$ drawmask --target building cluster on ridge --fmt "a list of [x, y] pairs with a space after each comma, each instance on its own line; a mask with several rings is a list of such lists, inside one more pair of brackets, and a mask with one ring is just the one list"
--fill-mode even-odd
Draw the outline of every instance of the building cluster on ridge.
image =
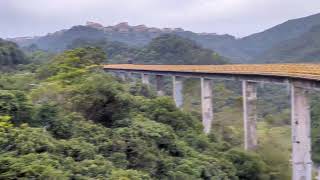
[[118, 24], [113, 26], [109, 26], [105, 27], [99, 23], [88, 21], [86, 24], [86, 26], [102, 30], [106, 32], [121, 32], [125, 33], [130, 32], [144, 32], [157, 33], [166, 32], [164, 33], [177, 32], [181, 32], [185, 31], [184, 29], [180, 28], [161, 28], [163, 29], [152, 27], [148, 27], [145, 25], [130, 26], [128, 23], [129, 22], [122, 22]]

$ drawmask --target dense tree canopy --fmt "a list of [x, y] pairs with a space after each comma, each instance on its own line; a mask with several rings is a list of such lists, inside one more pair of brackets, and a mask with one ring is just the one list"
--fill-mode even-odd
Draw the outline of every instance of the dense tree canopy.
[[[203, 134], [199, 111], [199, 80], [187, 79], [184, 83], [185, 111], [178, 109], [169, 97], [156, 97], [152, 89], [138, 81], [134, 83], [128, 83], [107, 74], [100, 68], [100, 64], [114, 60], [106, 59], [104, 46], [88, 45], [84, 48], [79, 48], [66, 51], [51, 58], [43, 52], [33, 51], [44, 55], [38, 56], [40, 61], [36, 61], [14, 72], [0, 74], [0, 179], [17, 179], [22, 178], [49, 179], [54, 177], [58, 179], [249, 179], [290, 179], [290, 121], [289, 98], [286, 89], [279, 86], [259, 88], [259, 93], [262, 98], [258, 100], [258, 117], [259, 147], [255, 153], [242, 152], [242, 135], [240, 83], [230, 82], [215, 82], [214, 91], [214, 102], [215, 120], [213, 124], [215, 131], [208, 135]], [[178, 37], [164, 37], [154, 40], [147, 48], [129, 51], [137, 55], [142, 52], [161, 52], [160, 56], [153, 54], [154, 58], [160, 59], [159, 63], [167, 63], [166, 58], [161, 60], [162, 56], [181, 58], [188, 58], [182, 51], [189, 49], [197, 49], [198, 45]], [[319, 163], [319, 111], [318, 95], [312, 95], [312, 123], [313, 159], [315, 163]], [[165, 88], [170, 89], [170, 83], [165, 83]], [[202, 51], [201, 47], [193, 52]], [[51, 59], [46, 62], [42, 57]], [[150, 59], [145, 62], [155, 63]], [[166, 45], [167, 41], [172, 42]]]
[[0, 39], [0, 65], [3, 66], [12, 66], [20, 64], [25, 64], [28, 62], [24, 54], [18, 47], [15, 43], [7, 41]]
[[226, 63], [226, 58], [219, 55], [213, 51], [208, 49], [205, 49], [196, 43], [195, 41], [172, 34], [164, 34], [154, 39], [144, 48], [138, 52], [136, 59], [145, 63], [168, 64], [222, 64]]
[[[203, 134], [200, 119], [199, 79], [185, 79], [184, 84], [184, 111], [177, 109], [169, 97], [156, 97], [155, 92], [138, 81], [130, 84], [108, 75], [99, 68], [100, 63], [188, 64], [223, 64], [227, 60], [213, 51], [203, 48], [189, 38], [188, 33], [182, 37], [172, 34], [163, 34], [144, 46], [134, 47], [118, 42], [107, 40], [102, 37], [89, 38], [94, 32], [87, 39], [76, 39], [68, 46], [68, 50], [55, 56], [32, 45], [24, 48], [27, 59], [14, 43], [0, 40], [0, 72], [10, 69], [11, 73], [0, 73], [0, 179], [211, 179], [265, 179], [276, 180], [291, 179], [291, 152], [290, 99], [286, 88], [274, 85], [258, 88], [258, 117], [257, 128], [259, 136], [259, 145], [255, 153], [242, 152], [243, 136], [241, 84], [233, 81], [226, 82], [215, 80], [213, 88], [213, 105], [215, 114], [212, 133], [208, 135]], [[284, 49], [297, 49], [296, 45], [307, 44], [308, 48], [300, 46], [291, 58], [307, 54], [310, 59], [314, 58], [317, 54], [319, 28], [315, 28], [303, 36], [303, 40], [298, 38], [279, 45], [280, 56], [287, 57]], [[319, 95], [313, 93], [311, 110], [312, 122], [312, 160], [317, 167], [320, 163], [319, 132], [320, 123]], [[172, 80], [165, 79], [165, 89], [167, 94], [171, 93]], [[74, 37], [66, 41], [61, 37], [65, 47]], [[220, 41], [217, 39], [203, 39], [207, 42]], [[58, 42], [57, 49], [62, 50]], [[88, 36], [87, 30], [82, 32]]]
[[[48, 179], [169, 179], [246, 179], [249, 175], [257, 179], [267, 173], [264, 163], [258, 156], [248, 155], [240, 150], [235, 152], [212, 135], [207, 136], [202, 133], [202, 126], [198, 118], [175, 107], [171, 99], [167, 97], [160, 97], [156, 98], [148, 93], [139, 91], [143, 85], [139, 84], [125, 84], [102, 71], [97, 65], [106, 58], [95, 48], [82, 48], [67, 51], [46, 63], [34, 74], [28, 76], [36, 83], [26, 86], [31, 82], [21, 81], [16, 75], [0, 79], [0, 83], [4, 90], [0, 91], [0, 179], [17, 179], [21, 178]], [[10, 77], [11, 83], [6, 83]]]
[[104, 40], [94, 41], [92, 40], [78, 39], [72, 42], [69, 46], [69, 48], [82, 47], [98, 47], [104, 50], [107, 54], [110, 62], [117, 63], [126, 63], [131, 62], [139, 64], [225, 64], [228, 60], [215, 52], [211, 50], [204, 48], [196, 43], [196, 42], [178, 35], [170, 34], [164, 34], [152, 40], [150, 43], [143, 47], [131, 47], [123, 43], [115, 42]]

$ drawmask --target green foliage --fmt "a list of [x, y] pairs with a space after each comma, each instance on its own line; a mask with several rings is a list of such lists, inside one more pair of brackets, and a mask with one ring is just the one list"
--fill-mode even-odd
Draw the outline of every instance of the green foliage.
[[146, 112], [146, 114], [149, 118], [162, 123], [167, 124], [171, 126], [176, 130], [182, 131], [193, 130], [200, 132], [202, 128], [199, 121], [189, 114], [183, 112], [177, 108], [170, 98], [166, 97], [161, 97], [144, 102], [142, 106], [140, 107], [142, 111]]
[[262, 54], [259, 58], [264, 60], [269, 63], [296, 63], [300, 62], [306, 63], [319, 62], [320, 50], [320, 37], [319, 39], [320, 31], [320, 24], [314, 26], [307, 31], [303, 33], [299, 36], [279, 43], [273, 46]]
[[78, 39], [73, 42], [68, 48], [83, 47], [98, 47], [104, 50], [108, 54], [108, 58], [110, 58], [110, 62], [117, 63], [126, 63], [131, 62], [141, 64], [208, 64], [225, 64], [228, 60], [212, 50], [206, 49], [199, 45], [194, 41], [183, 37], [178, 35], [170, 34], [164, 34], [153, 39], [145, 46], [140, 48], [134, 47], [130, 47], [126, 44], [104, 40], [97, 41], [86, 39]]
[[25, 91], [29, 90], [35, 86], [37, 85], [36, 82], [35, 75], [31, 73], [27, 72], [19, 72], [15, 73], [4, 73], [0, 74], [0, 88], [3, 90], [18, 90]]
[[[19, 64], [24, 64], [28, 63], [28, 62], [24, 54], [18, 47], [15, 43], [7, 41], [0, 39], [0, 65], [3, 67], [3, 66], [12, 67]], [[2, 68], [0, 68], [1, 70], [5, 70], [6, 69]]]
[[235, 150], [230, 150], [227, 154], [227, 159], [228, 159], [234, 164], [237, 169], [237, 176], [241, 179], [245, 180], [250, 179], [254, 180], [263, 179], [263, 177], [266, 166], [262, 160], [257, 156], [252, 154], [248, 154], [241, 151]]
[[26, 120], [32, 115], [32, 106], [29, 101], [26, 95], [21, 91], [16, 91], [0, 90], [0, 115], [4, 116], [8, 115], [12, 117], [12, 122], [16, 124], [20, 124], [27, 121]]
[[67, 49], [71, 49], [85, 47], [98, 47], [102, 49], [106, 52], [108, 58], [111, 62], [118, 63], [123, 63], [127, 62], [130, 56], [134, 56], [136, 49], [132, 47], [130, 47], [124, 43], [114, 41], [110, 41], [103, 39], [96, 41], [88, 39], [75, 39], [71, 44], [67, 46]]
[[39, 49], [37, 45], [36, 44], [32, 44], [26, 47], [22, 47], [29, 61], [34, 64], [38, 65], [44, 63], [48, 61], [55, 56], [54, 55], [54, 54], [50, 52]]
[[26, 56], [30, 63], [21, 67], [20, 69], [26, 70], [28, 71], [35, 72], [42, 64], [47, 63], [50, 59], [54, 57], [54, 53], [52, 53], [40, 50], [35, 47], [34, 48], [31, 44], [31, 47], [24, 48], [24, 53], [25, 51]]
[[215, 53], [211, 50], [203, 48], [195, 42], [186, 38], [182, 38], [181, 36], [170, 34], [166, 34], [158, 37], [152, 40], [146, 48], [139, 51], [136, 59], [144, 62], [145, 63], [152, 64], [156, 63], [157, 64], [225, 64], [225, 59]]
[[54, 159], [48, 154], [42, 154], [32, 153], [25, 155], [23, 155], [17, 158], [8, 153], [9, 154], [3, 154], [0, 158], [0, 172], [1, 170], [0, 177], [2, 179], [20, 179], [24, 178], [41, 179], [68, 179], [68, 172], [64, 172], [63, 170], [58, 169], [60, 166], [59, 162], [55, 159]]
[[312, 157], [313, 161], [317, 164], [320, 164], [320, 138], [319, 134], [320, 128], [320, 106], [319, 102], [320, 98], [319, 95], [314, 94], [312, 95], [311, 114], [311, 124], [312, 130], [311, 128], [312, 150]]
[[259, 130], [258, 128], [259, 140], [259, 147], [257, 153], [261, 156], [263, 160], [268, 166], [269, 175], [271, 179], [291, 179], [291, 164], [290, 160], [291, 156], [291, 132], [290, 125], [286, 125], [276, 126], [267, 122], [261, 122], [258, 124]]
[[119, 83], [114, 83], [111, 77], [103, 74], [92, 74], [92, 76], [85, 78], [81, 84], [74, 85], [74, 90], [72, 93], [75, 95], [69, 99], [73, 103], [73, 108], [79, 112], [83, 113], [86, 118], [103, 124], [108, 127], [117, 126], [116, 123], [121, 123], [118, 121], [124, 121], [130, 111], [130, 106], [132, 106], [132, 98], [125, 92], [123, 87]]
[[[290, 161], [291, 149], [290, 112], [290, 104], [287, 88], [283, 86], [272, 85], [258, 88], [258, 121], [257, 125], [258, 135], [258, 149], [255, 151], [266, 166], [265, 170], [262, 174], [261, 179], [291, 179], [291, 165]], [[215, 114], [214, 118], [213, 127], [214, 131], [209, 134], [210, 141], [220, 144], [214, 148], [226, 151], [232, 147], [243, 148], [243, 128], [242, 113], [241, 84], [231, 81], [222, 82], [218, 80], [214, 80], [213, 92], [213, 105]], [[184, 92], [185, 102], [184, 109], [188, 111], [194, 111], [194, 114], [200, 114], [200, 94], [199, 94], [200, 83], [198, 79], [187, 79], [184, 83]], [[314, 123], [312, 126], [313, 138], [313, 158], [315, 159], [318, 153], [317, 151], [318, 131]], [[318, 99], [313, 96], [312, 116], [312, 120], [317, 123], [316, 117], [318, 104]]]
[[[230, 149], [228, 145], [212, 134], [209, 137], [202, 133], [202, 125], [198, 118], [175, 107], [173, 101], [167, 97], [156, 98], [153, 92], [140, 84], [133, 85], [124, 84], [97, 68], [91, 68], [104, 60], [104, 56], [95, 48], [69, 50], [41, 66], [32, 77], [39, 77], [33, 80], [37, 83], [30, 88], [21, 87], [23, 90], [12, 90], [5, 80], [1, 85], [9, 89], [0, 91], [0, 179], [124, 179], [237, 179], [248, 176], [253, 173], [255, 177], [264, 172], [259, 158], [245, 153], [224, 153]], [[14, 83], [17, 77], [13, 77]]]
[[118, 169], [120, 170], [116, 170], [112, 171], [110, 178], [110, 180], [147, 180], [151, 179], [147, 174], [134, 170], [126, 170]]
[[151, 98], [156, 96], [155, 91], [152, 91], [152, 89], [146, 85], [140, 82], [135, 82], [137, 83], [130, 84], [129, 90], [130, 94], [131, 94], [135, 96], [142, 96], [146, 97]]
[[[81, 69], [85, 68], [86, 66], [93, 65], [98, 65], [103, 62], [106, 58], [105, 54], [99, 49], [97, 48], [78, 48], [78, 49], [67, 51], [64, 53], [53, 58], [52, 62], [48, 62], [50, 63], [45, 65], [39, 70], [39, 77], [44, 78], [56, 75], [60, 73], [64, 75], [68, 73], [72, 73], [77, 72]], [[74, 77], [79, 74], [75, 74], [75, 75], [71, 77]]]
[[4, 116], [0, 116], [0, 128], [7, 128], [12, 127], [12, 125], [10, 121], [11, 117], [6, 115]]

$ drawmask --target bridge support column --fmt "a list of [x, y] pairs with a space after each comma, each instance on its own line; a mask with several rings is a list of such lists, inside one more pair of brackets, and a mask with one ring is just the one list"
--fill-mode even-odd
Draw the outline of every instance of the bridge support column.
[[157, 95], [159, 96], [163, 96], [165, 95], [164, 90], [164, 86], [163, 75], [156, 75], [156, 85]]
[[204, 131], [207, 135], [210, 132], [212, 124], [213, 117], [213, 113], [212, 96], [212, 81], [209, 79], [201, 78], [201, 97], [202, 115], [202, 123], [204, 127]]
[[127, 77], [129, 80], [133, 80], [134, 78], [132, 72], [127, 72]]
[[243, 81], [242, 83], [243, 103], [243, 109], [244, 129], [244, 144], [245, 150], [252, 150], [256, 149], [257, 145], [257, 134], [256, 130], [257, 112], [257, 82]]
[[293, 171], [292, 178], [294, 180], [312, 180], [312, 167], [311, 152], [310, 123], [310, 108], [309, 101], [307, 97], [307, 90], [301, 87], [298, 87], [293, 84], [291, 86], [291, 111], [292, 145], [292, 173]]
[[183, 80], [180, 78], [182, 77], [172, 76], [173, 84], [173, 96], [175, 103], [178, 108], [181, 108], [183, 105], [183, 91], [182, 93], [183, 87]]
[[124, 72], [119, 72], [119, 76], [122, 81], [126, 81], [126, 73]]
[[114, 77], [117, 77], [118, 73], [117, 75], [117, 72], [113, 71], [108, 71], [109, 74]]
[[149, 80], [149, 75], [147, 74], [142, 73], [141, 75], [142, 81], [142, 83], [147, 85], [148, 87], [150, 83]]

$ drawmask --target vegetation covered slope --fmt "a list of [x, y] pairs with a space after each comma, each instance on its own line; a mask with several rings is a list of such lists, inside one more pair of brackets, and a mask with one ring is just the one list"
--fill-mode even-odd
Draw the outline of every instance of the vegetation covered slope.
[[241, 179], [260, 179], [267, 176], [267, 168], [258, 156], [233, 149], [225, 142], [217, 140], [213, 134], [207, 136], [202, 133], [202, 126], [199, 119], [188, 113], [177, 109], [171, 99], [167, 97], [155, 98], [152, 91], [138, 84], [125, 84], [103, 72], [98, 64], [105, 60], [105, 54], [97, 48], [81, 48], [68, 51], [55, 57], [31, 74], [28, 70], [11, 74], [1, 74], [0, 79], [0, 147], [0, 179], [118, 179]]
[[33, 38], [16, 38], [10, 39], [22, 46], [28, 46], [33, 44], [37, 45], [40, 49], [44, 50], [53, 51], [62, 51], [66, 49], [68, 45], [73, 41], [77, 39], [100, 40], [106, 39], [109, 41], [114, 41], [118, 42], [123, 43], [132, 47], [141, 47], [146, 45], [152, 41], [155, 38], [168, 33], [181, 36], [187, 38], [194, 40], [205, 47], [210, 48], [217, 48], [226, 42], [234, 41], [236, 39], [232, 36], [228, 35], [218, 35], [213, 33], [209, 34], [200, 34], [189, 31], [161, 31], [161, 30], [154, 32], [129, 30], [135, 27], [129, 26], [124, 28], [128, 31], [111, 30], [113, 31], [106, 30], [102, 27], [97, 27], [87, 26], [77, 25], [79, 26], [74, 26], [69, 29], [67, 29], [48, 34], [49, 35]]
[[27, 60], [23, 53], [18, 47], [15, 43], [7, 41], [0, 39], [0, 66], [5, 66], [12, 67], [19, 64], [23, 64], [27, 63]]
[[[156, 98], [153, 91], [141, 84], [127, 84], [108, 75], [96, 66], [107, 58], [98, 48], [87, 47], [68, 51], [55, 57], [38, 68], [7, 74], [0, 75], [0, 127], [0, 179], [34, 178], [39, 179], [49, 179], [53, 177], [60, 179], [118, 179], [122, 178], [135, 179], [277, 179], [290, 179], [290, 116], [288, 95], [285, 88], [269, 87], [264, 91], [259, 88], [259, 121], [258, 125], [259, 141], [258, 155], [241, 152], [243, 143], [241, 93], [239, 83], [214, 82], [214, 106], [215, 118], [213, 132], [207, 136], [203, 134], [200, 121], [199, 80], [185, 80], [185, 102], [184, 109], [190, 113], [176, 109], [170, 98], [166, 97]], [[319, 140], [318, 136], [319, 124], [318, 97], [314, 97], [312, 106], [313, 134], [313, 158], [315, 163], [319, 163]]]
[[320, 62], [320, 26], [316, 26], [311, 29], [311, 30], [296, 38], [292, 39], [282, 42], [268, 50], [263, 54], [258, 58], [264, 60], [262, 61], [274, 63], [291, 62]]
[[320, 14], [316, 14], [311, 16], [290, 20], [288, 21], [266, 30], [262, 32], [258, 33], [239, 39], [236, 44], [239, 49], [252, 57], [254, 57], [270, 48], [279, 43], [291, 39], [296, 38], [309, 31], [313, 27], [320, 24]]
[[[237, 39], [235, 37], [228, 35], [219, 35], [212, 33], [204, 34], [200, 34], [188, 31], [173, 31], [168, 33], [193, 40], [203, 47], [208, 48], [224, 56], [229, 58], [236, 63], [259, 63], [264, 60], [256, 58], [269, 49], [280, 43], [288, 40], [297, 38], [310, 30], [314, 26], [320, 25], [320, 14], [311, 15], [311, 16], [290, 20], [261, 32]], [[26, 46], [33, 44], [36, 44], [40, 49], [52, 51], [64, 51], [70, 43], [77, 39], [100, 40], [117, 41], [132, 47], [141, 47], [146, 45], [151, 42], [154, 38], [158, 37], [168, 32], [131, 31], [129, 26], [129, 30], [124, 32], [120, 31], [108, 31], [103, 29], [107, 27], [75, 26], [69, 29], [60, 31], [46, 35], [46, 36], [21, 40], [21, 38], [13, 39], [21, 45]]]
[[89, 46], [98, 47], [104, 50], [107, 54], [110, 59], [110, 62], [117, 63], [127, 63], [129, 62], [137, 64], [225, 64], [228, 60], [210, 49], [206, 49], [199, 45], [194, 41], [177, 35], [171, 34], [164, 34], [154, 39], [147, 45], [143, 47], [139, 48], [133, 48], [126, 45], [122, 43], [115, 42], [111, 42], [104, 40], [99, 41], [95, 41], [79, 39], [74, 41], [68, 48], [83, 47], [87, 47]]
[[[289, 97], [286, 87], [273, 84], [269, 84], [266, 86], [258, 88], [258, 108], [257, 106], [258, 118], [257, 128], [258, 132], [258, 147], [255, 152], [258, 153], [266, 164], [268, 169], [268, 176], [260, 179], [287, 180], [291, 180], [291, 164], [290, 160], [291, 152], [291, 140], [290, 117], [290, 106]], [[233, 147], [243, 148], [244, 140], [242, 109], [242, 101], [241, 82], [237, 81], [231, 81], [213, 80], [213, 102], [214, 119], [213, 124], [213, 132], [217, 138], [227, 142]], [[184, 109], [193, 113], [194, 114], [200, 114], [201, 106], [200, 82], [199, 79], [185, 79], [184, 84]], [[315, 123], [319, 122], [320, 118], [312, 117]], [[318, 126], [313, 126], [314, 132], [316, 134]], [[314, 151], [313, 157], [317, 156], [318, 152]], [[318, 147], [318, 143], [313, 143], [314, 147]], [[317, 137], [312, 140], [318, 141]], [[317, 107], [320, 105], [313, 104]], [[313, 162], [317, 163], [320, 161], [315, 161]]]

